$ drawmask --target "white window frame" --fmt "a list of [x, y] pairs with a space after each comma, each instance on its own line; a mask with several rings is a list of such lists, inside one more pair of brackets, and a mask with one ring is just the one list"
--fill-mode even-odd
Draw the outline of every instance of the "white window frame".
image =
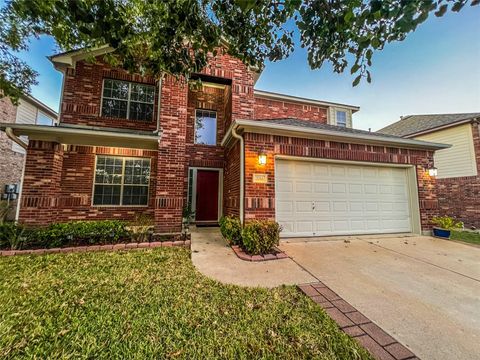
[[[104, 98], [106, 99], [124, 101], [126, 100], [122, 99], [108, 97], [104, 97], [104, 93], [105, 83], [106, 80], [113, 81], [128, 83], [128, 87], [127, 108], [127, 118], [122, 118], [118, 117], [117, 119], [122, 119], [136, 121], [152, 122], [155, 117], [155, 106], [156, 90], [156, 86], [149, 84], [140, 83], [116, 79], [108, 78], [103, 78], [102, 85], [101, 95], [100, 112], [100, 117], [110, 117], [103, 114], [103, 102]], [[153, 95], [153, 102], [134, 101], [133, 102], [146, 104], [153, 105], [152, 119], [138, 120], [140, 119], [130, 119], [130, 110], [131, 94], [131, 90], [132, 84], [139, 84], [137, 85], [152, 87], [154, 92]]]
[[[336, 109], [335, 110], [335, 115], [336, 125], [338, 126], [347, 128], [348, 126], [348, 112], [346, 110]], [[345, 123], [341, 125], [339, 125], [338, 118], [338, 113], [340, 112], [345, 114]]]
[[[194, 138], [193, 140], [195, 145], [206, 146], [217, 146], [218, 144], [217, 138], [218, 132], [218, 112], [215, 110], [205, 109], [201, 108], [197, 108], [195, 109], [194, 128]], [[196, 142], [197, 121], [197, 112], [199, 111], [206, 111], [210, 112], [215, 113], [215, 143], [213, 144], [201, 144]]]
[[[150, 173], [151, 171], [151, 158], [141, 157], [127, 157], [104, 154], [96, 154], [95, 157], [95, 164], [94, 168], [92, 185], [91, 206], [94, 207], [148, 207], [150, 198], [150, 189], [151, 175], [149, 176], [149, 180], [147, 185], [135, 184], [125, 184], [128, 186], [140, 186], [144, 187], [147, 186], [147, 204], [143, 205], [123, 205], [124, 182], [125, 174], [125, 164], [126, 160], [142, 160], [147, 159], [149, 162]], [[96, 183], [95, 178], [96, 178], [97, 162], [99, 156], [103, 157], [122, 158], [122, 180], [121, 184], [114, 184]], [[95, 185], [109, 185], [120, 186], [120, 202], [118, 205], [98, 204], [94, 204]]]
[[53, 126], [57, 123], [56, 122], [55, 118], [54, 118], [42, 111], [38, 109], [37, 108], [37, 112], [35, 120], [35, 124], [38, 125], [39, 125], [38, 123], [39, 115], [41, 114], [50, 119], [52, 124], [47, 126]]

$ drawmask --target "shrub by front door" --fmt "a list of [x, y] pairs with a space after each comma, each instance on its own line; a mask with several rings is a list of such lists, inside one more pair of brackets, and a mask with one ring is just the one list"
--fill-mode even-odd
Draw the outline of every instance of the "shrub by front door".
[[196, 177], [196, 199], [195, 218], [196, 222], [218, 222], [219, 197], [219, 171], [213, 170], [202, 170], [198, 169]]

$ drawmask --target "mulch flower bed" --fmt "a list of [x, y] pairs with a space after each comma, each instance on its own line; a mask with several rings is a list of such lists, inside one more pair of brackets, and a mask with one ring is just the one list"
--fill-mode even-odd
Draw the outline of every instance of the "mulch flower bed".
[[26, 255], [33, 254], [67, 253], [91, 251], [109, 251], [149, 248], [166, 247], [181, 247], [190, 248], [191, 242], [190, 240], [178, 240], [176, 241], [166, 241], [134, 243], [124, 243], [104, 245], [77, 246], [73, 247], [37, 249], [31, 250], [4, 250], [0, 251], [0, 256]]
[[288, 257], [286, 253], [276, 248], [270, 253], [269, 253], [262, 255], [253, 255], [249, 254], [243, 250], [240, 246], [236, 245], [232, 245], [231, 247], [234, 252], [237, 256], [239, 258], [246, 261], [254, 261], [252, 262], [266, 261], [282, 259], [288, 258]]

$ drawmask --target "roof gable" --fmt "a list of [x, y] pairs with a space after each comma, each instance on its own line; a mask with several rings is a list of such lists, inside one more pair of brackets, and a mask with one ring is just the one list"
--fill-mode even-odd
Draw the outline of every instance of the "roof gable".
[[433, 131], [434, 129], [452, 126], [465, 122], [471, 121], [477, 118], [480, 118], [480, 112], [474, 113], [441, 114], [410, 115], [406, 116], [401, 119], [401, 120], [387, 126], [377, 131], [379, 133], [404, 137], [408, 137], [415, 134]]

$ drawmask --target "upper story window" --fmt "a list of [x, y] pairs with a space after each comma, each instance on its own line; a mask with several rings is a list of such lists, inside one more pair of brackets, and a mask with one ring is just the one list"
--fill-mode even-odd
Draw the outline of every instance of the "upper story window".
[[53, 126], [55, 121], [52, 117], [47, 115], [44, 113], [40, 111], [39, 110], [37, 116], [36, 120], [36, 124], [39, 125]]
[[103, 84], [102, 109], [102, 116], [135, 120], [140, 120], [149, 121], [153, 120], [153, 114], [155, 94], [155, 86], [149, 85], [141, 84], [117, 80], [105, 79]]
[[342, 127], [346, 127], [347, 125], [347, 115], [346, 111], [341, 111], [337, 110], [336, 113], [336, 125]]
[[215, 111], [197, 109], [195, 115], [195, 144], [210, 145], [216, 145], [217, 125], [217, 115]]
[[148, 198], [150, 174], [150, 159], [142, 158], [129, 158], [105, 156], [98, 156], [96, 163], [93, 196], [93, 205], [111, 205], [115, 206], [122, 205], [128, 206], [139, 205], [148, 205]]

